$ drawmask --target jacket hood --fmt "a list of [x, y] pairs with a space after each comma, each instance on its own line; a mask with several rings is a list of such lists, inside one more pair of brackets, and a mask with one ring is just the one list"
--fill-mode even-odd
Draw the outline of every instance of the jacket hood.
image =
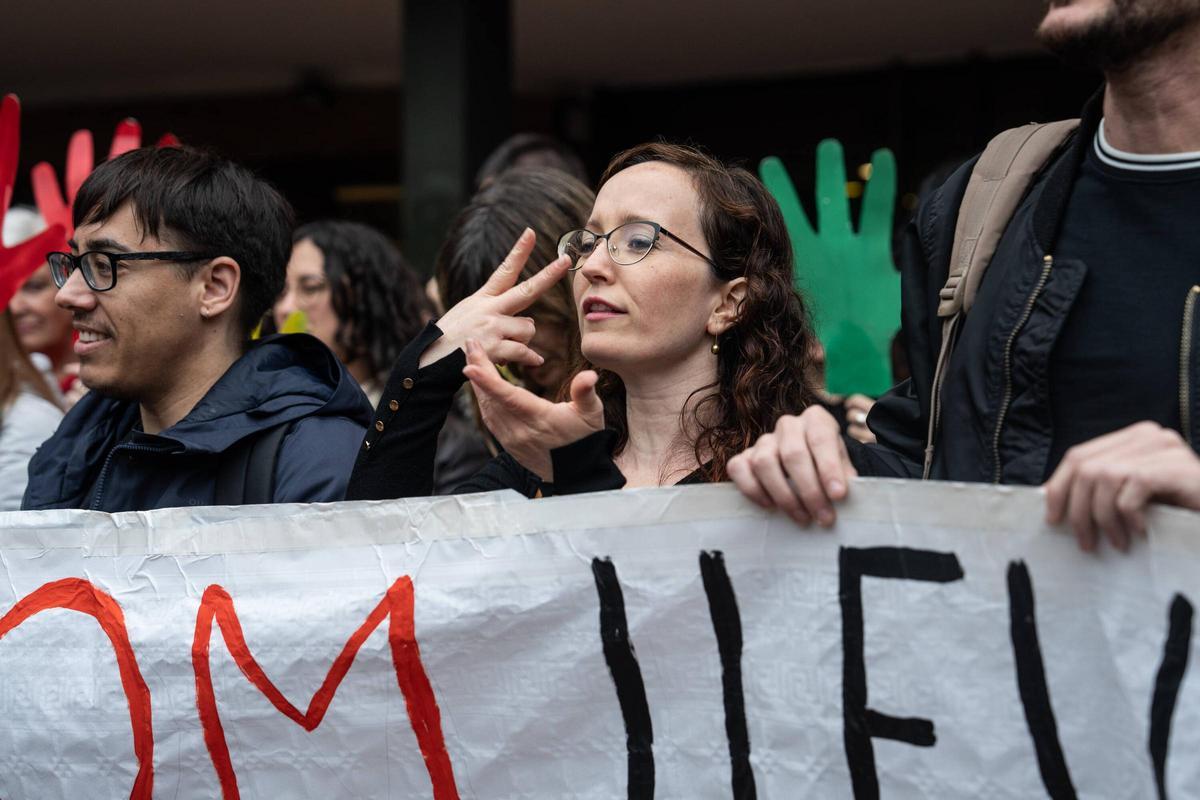
[[327, 415], [349, 418], [365, 427], [372, 422], [372, 409], [362, 389], [328, 348], [316, 338], [306, 334], [274, 335], [257, 343], [225, 373], [184, 419], [159, 434], [159, 438], [173, 440], [187, 452], [221, 453], [250, 434], [303, 417]]
[[[256, 343], [220, 377], [203, 398], [180, 422], [156, 435], [133, 433], [131, 442], [157, 450], [189, 454], [218, 454], [249, 435], [305, 417], [332, 416], [351, 420], [365, 428], [372, 420], [372, 409], [363, 391], [329, 349], [314, 337], [304, 334], [276, 335]], [[55, 435], [42, 445], [31, 464], [27, 507], [41, 507], [74, 497], [85, 488], [112, 448], [128, 438], [140, 420], [139, 404], [90, 392], [67, 414]]]

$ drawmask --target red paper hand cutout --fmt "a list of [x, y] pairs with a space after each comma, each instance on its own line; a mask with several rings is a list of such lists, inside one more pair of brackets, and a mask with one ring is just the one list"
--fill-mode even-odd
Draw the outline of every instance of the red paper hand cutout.
[[[50, 228], [26, 241], [9, 248], [0, 243], [0, 309], [6, 308], [18, 289], [33, 272], [44, 262], [46, 253], [57, 248], [66, 237], [64, 228], [47, 220]], [[20, 105], [17, 97], [9, 93], [0, 104], [0, 228], [6, 215], [12, 199], [19, 159], [19, 139]]]
[[[41, 162], [33, 168], [31, 175], [35, 200], [39, 210], [48, 225], [58, 225], [64, 230], [63, 243], [73, 234], [72, 207], [79, 188], [94, 169], [94, 144], [91, 132], [87, 130], [79, 130], [72, 136], [68, 148], [65, 176], [66, 195], [61, 191], [55, 170], [48, 162]], [[110, 160], [141, 146], [142, 136], [141, 125], [134, 119], [128, 118], [117, 124], [108, 156]], [[180, 146], [180, 142], [173, 134], [167, 133], [157, 143], [158, 147]]]

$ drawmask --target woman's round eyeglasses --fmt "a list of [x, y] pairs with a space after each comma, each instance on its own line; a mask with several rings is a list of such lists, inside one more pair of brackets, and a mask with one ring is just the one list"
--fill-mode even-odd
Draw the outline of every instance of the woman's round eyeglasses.
[[660, 236], [668, 237], [716, 268], [716, 262], [657, 223], [646, 221], [632, 221], [619, 226], [607, 233], [600, 234], [584, 229], [569, 231], [560, 238], [558, 245], [559, 256], [568, 255], [571, 261], [570, 271], [579, 270], [586, 259], [594, 250], [600, 239], [606, 239], [609, 256], [615, 264], [626, 266], [636, 264], [645, 258], [659, 241]]

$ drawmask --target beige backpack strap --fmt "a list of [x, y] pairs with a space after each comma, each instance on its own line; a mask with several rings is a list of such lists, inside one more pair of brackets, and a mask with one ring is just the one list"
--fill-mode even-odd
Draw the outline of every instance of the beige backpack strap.
[[1007, 226], [1034, 178], [1079, 125], [1079, 119], [1043, 124], [1034, 123], [1002, 132], [989, 143], [973, 170], [959, 209], [947, 280], [940, 293], [938, 316], [943, 319], [942, 341], [933, 381], [929, 424], [924, 459], [924, 478], [928, 479], [931, 471], [936, 433], [940, 424], [942, 386], [962, 315], [969, 311], [990, 261]]
[[958, 215], [948, 278], [940, 294], [939, 317], [947, 318], [970, 310], [986, 269], [1009, 222], [1033, 179], [1079, 124], [1077, 119], [1045, 124], [1031, 124], [1002, 132], [990, 142], [972, 172]]

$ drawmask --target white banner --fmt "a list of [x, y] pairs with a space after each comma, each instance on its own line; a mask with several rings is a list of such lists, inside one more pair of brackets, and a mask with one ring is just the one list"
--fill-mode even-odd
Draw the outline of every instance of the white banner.
[[1199, 797], [1200, 677], [1191, 654], [1192, 604], [1200, 598], [1200, 516], [1156, 508], [1150, 537], [1128, 553], [1082, 554], [1064, 531], [1046, 528], [1038, 491], [859, 480], [834, 532], [797, 529], [787, 518], [755, 510], [728, 485], [637, 491], [528, 501], [508, 494], [379, 503], [177, 510], [111, 516], [86, 512], [0, 513], [0, 798], [548, 798]]

